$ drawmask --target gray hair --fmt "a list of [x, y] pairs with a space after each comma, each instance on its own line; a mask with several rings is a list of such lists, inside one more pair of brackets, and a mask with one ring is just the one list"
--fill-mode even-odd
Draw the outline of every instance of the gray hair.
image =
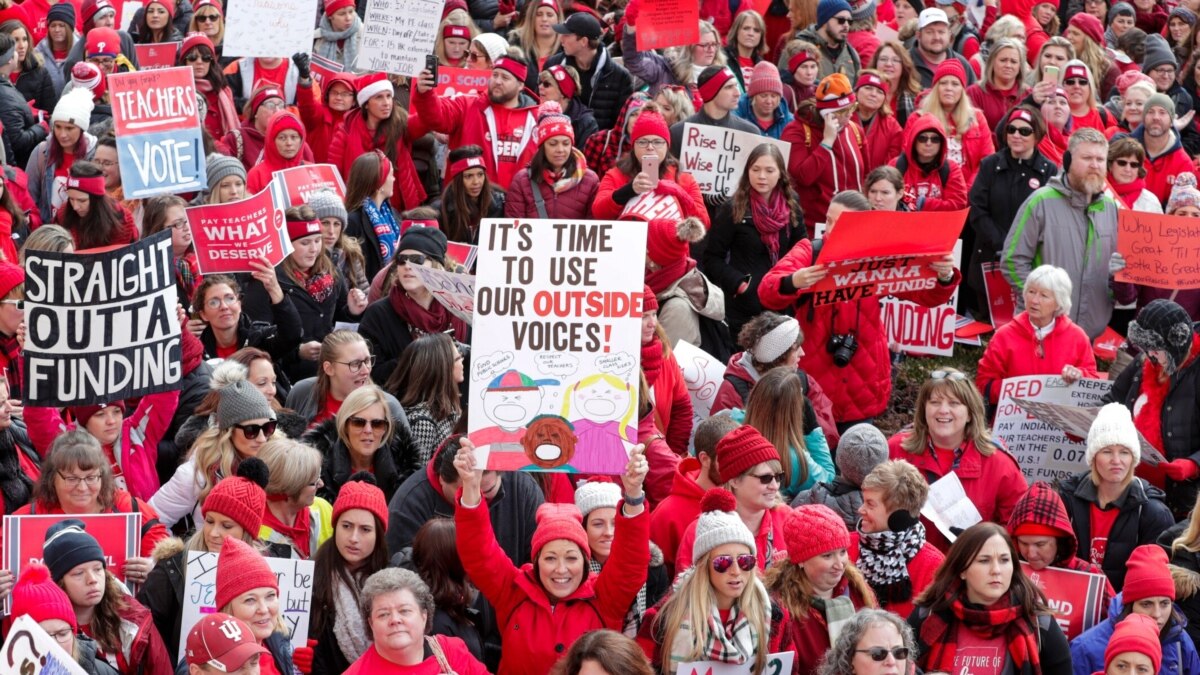
[[1054, 316], [1069, 315], [1071, 308], [1072, 282], [1068, 274], [1064, 269], [1051, 265], [1046, 264], [1038, 267], [1029, 274], [1025, 282], [1025, 288], [1037, 286], [1052, 293], [1057, 306]]
[[1073, 132], [1070, 137], [1068, 143], [1068, 151], [1074, 154], [1080, 145], [1087, 144], [1102, 145], [1107, 153], [1108, 141], [1104, 134], [1098, 130], [1090, 127], [1082, 127]]
[[371, 615], [374, 601], [380, 596], [390, 593], [406, 590], [411, 592], [420, 608], [426, 615], [426, 634], [429, 631], [435, 611], [434, 599], [427, 585], [415, 571], [398, 568], [385, 568], [368, 577], [360, 593], [360, 607], [365, 625], [369, 627], [371, 623]]
[[890, 624], [895, 627], [901, 637], [903, 644], [909, 651], [908, 664], [916, 663], [918, 653], [912, 630], [906, 622], [898, 616], [888, 611], [877, 609], [862, 609], [854, 615], [852, 619], [842, 627], [841, 632], [836, 642], [828, 652], [817, 670], [817, 675], [854, 675], [855, 671], [853, 661], [858, 644], [865, 632], [872, 626], [882, 624]]
[[859, 190], [845, 190], [834, 195], [830, 202], [831, 205], [838, 204], [842, 206], [847, 210], [860, 212], [869, 211], [873, 208], [867, 198]]

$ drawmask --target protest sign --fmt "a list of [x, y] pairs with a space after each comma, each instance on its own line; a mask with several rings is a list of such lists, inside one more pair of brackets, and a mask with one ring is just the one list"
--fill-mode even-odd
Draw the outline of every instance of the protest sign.
[[701, 422], [710, 416], [711, 408], [724, 377], [726, 365], [708, 353], [684, 340], [680, 340], [674, 348], [674, 356], [680, 368], [692, 403], [693, 411], [692, 437], [689, 441], [689, 447], [694, 439], [695, 430]]
[[[889, 345], [898, 346], [901, 351], [911, 354], [951, 356], [956, 335], [958, 287], [946, 303], [933, 307], [927, 307], [911, 301], [889, 296], [881, 299], [881, 309], [885, 334]], [[960, 239], [954, 246], [955, 267], [960, 266], [962, 243]]]
[[[752, 659], [750, 662], [742, 665], [711, 661], [681, 663], [676, 670], [677, 675], [758, 675], [754, 668], [755, 664]], [[789, 651], [769, 654], [765, 668], [761, 671], [762, 675], [786, 675], [792, 672], [793, 663], [795, 656], [795, 652]]]
[[1004, 275], [1000, 263], [996, 262], [981, 263], [991, 323], [993, 327], [998, 328], [1012, 321], [1016, 313], [1016, 299], [1014, 290]]
[[175, 67], [178, 51], [182, 44], [181, 42], [167, 42], [164, 43], [138, 44], [134, 45], [137, 56], [139, 71], [154, 70]]
[[313, 52], [310, 58], [310, 67], [313, 78], [322, 92], [325, 91], [326, 82], [334, 75], [338, 73], [344, 72], [345, 68], [343, 64], [337, 61], [327, 58]]
[[313, 46], [314, 17], [318, 14], [317, 0], [239, 0], [228, 4], [226, 10], [223, 56], [278, 57], [286, 59], [297, 53], [311, 53]]
[[1050, 607], [1054, 612], [1056, 619], [1068, 640], [1073, 639], [1102, 620], [1106, 588], [1106, 577], [1102, 574], [1093, 574], [1057, 567], [1047, 567], [1041, 570], [1034, 570], [1027, 562], [1021, 561], [1021, 566], [1026, 576], [1045, 593]]
[[126, 199], [138, 199], [158, 194], [194, 191], [208, 185], [193, 72], [190, 66], [123, 73], [113, 73], [107, 77], [112, 106], [112, 115], [117, 144], [122, 183]]
[[786, 166], [790, 153], [790, 143], [728, 128], [686, 123], [682, 138], [682, 146], [679, 150], [680, 166], [693, 176], [704, 194], [729, 197], [733, 193], [745, 169], [746, 162], [751, 152], [760, 144], [767, 143], [778, 146]]
[[[1100, 406], [1102, 397], [1111, 389], [1111, 382], [1101, 379], [1081, 379], [1069, 386], [1060, 376], [1053, 375], [1009, 377], [999, 384], [999, 403], [993, 425], [993, 435], [1004, 443], [1030, 483], [1040, 480], [1050, 482], [1076, 474], [1087, 469], [1084, 443], [1070, 438], [1059, 428], [1030, 414], [1012, 399], [1016, 398], [1044, 403], [1086, 407]], [[1086, 438], [1087, 430], [1085, 426], [1079, 438]]]
[[33, 619], [28, 615], [23, 615], [14, 620], [8, 632], [7, 637], [0, 652], [0, 672], [21, 675], [87, 675], [86, 671]]
[[144, 2], [141, 0], [120, 0], [111, 3], [116, 11], [115, 26], [124, 31], [129, 31], [130, 26], [134, 17], [138, 11], [144, 9]]
[[477, 255], [478, 249], [476, 246], [459, 242], [448, 242], [447, 249], [447, 258], [457, 263], [461, 269], [455, 270], [464, 273], [469, 273], [473, 268]]
[[488, 83], [491, 75], [490, 71], [458, 68], [440, 66], [438, 70], [438, 80], [432, 95], [444, 98], [451, 98], [472, 93], [486, 94]]
[[496, 470], [524, 470], [611, 474], [623, 473], [630, 449], [637, 443], [637, 425], [642, 299], [647, 227], [643, 222], [572, 221], [484, 219], [481, 224], [475, 293], [468, 429], [481, 466]]
[[358, 55], [354, 67], [360, 70], [381, 72], [416, 77], [425, 67], [425, 57], [433, 52], [438, 29], [442, 16], [444, 0], [369, 0], [363, 26], [363, 35]]
[[[1098, 360], [1113, 361], [1117, 358], [1119, 350], [1126, 344], [1126, 340], [1123, 336], [1110, 326], [1106, 326], [1104, 332], [1093, 341], [1093, 352]], [[1110, 372], [1110, 377], [1116, 378]]]
[[88, 405], [128, 399], [178, 388], [181, 377], [181, 329], [175, 312], [178, 299], [170, 228], [125, 247], [94, 253], [27, 252], [24, 313], [27, 330], [24, 357], [26, 390], [25, 405], [54, 406]]
[[975, 505], [965, 494], [965, 490], [956, 472], [951, 472], [930, 484], [927, 500], [921, 511], [921, 515], [934, 525], [951, 543], [958, 537], [951, 528], [964, 530], [981, 521], [982, 517]]
[[638, 51], [644, 51], [677, 46], [694, 45], [700, 42], [699, 26], [700, 14], [700, 3], [693, 0], [643, 0], [640, 4], [636, 25], [636, 43]]
[[[124, 566], [126, 559], [140, 555], [142, 514], [130, 513], [4, 516], [2, 532], [4, 546], [2, 567], [16, 575], [29, 564], [43, 562], [43, 549], [47, 530], [63, 520], [76, 519], [84, 522], [86, 531], [96, 539], [105, 555], [107, 568], [121, 581], [125, 581]], [[5, 615], [10, 607], [11, 595], [4, 599]]]
[[1193, 217], [1167, 215], [1124, 209], [1118, 212], [1117, 250], [1125, 259], [1126, 267], [1116, 275], [1116, 280], [1167, 289], [1200, 289], [1200, 221]]
[[[302, 647], [307, 645], [313, 591], [314, 561], [306, 560], [263, 557], [277, 578], [279, 589], [279, 613], [283, 621], [289, 639], [295, 647]], [[203, 615], [223, 610], [215, 605], [218, 554], [199, 551], [188, 551], [187, 556], [187, 566], [183, 591], [183, 605], [180, 623], [180, 645], [187, 644], [187, 635]]]
[[[1072, 436], [1085, 438], [1101, 407], [1081, 407], [1034, 401], [1012, 397], [1013, 402], [1038, 419], [1048, 423]], [[1138, 431], [1142, 463], [1152, 466], [1167, 462], [1163, 455]]]
[[[475, 279], [473, 275], [450, 272], [408, 263], [421, 279], [423, 284], [433, 295], [435, 299], [468, 325], [472, 325], [475, 288]], [[454, 335], [455, 339], [461, 340], [466, 336]]]
[[338, 169], [332, 164], [307, 164], [274, 172], [272, 180], [278, 184], [280, 192], [277, 202], [288, 207], [306, 204], [313, 193], [322, 190], [333, 190], [343, 202], [347, 190]]
[[279, 265], [291, 250], [290, 240], [284, 229], [284, 213], [278, 206], [270, 188], [266, 188], [255, 195], [240, 201], [224, 204], [207, 205], [188, 208], [186, 212], [191, 230], [199, 268], [202, 274], [254, 272], [249, 263], [265, 256], [272, 266]]
[[836, 227], [825, 235], [819, 261], [829, 272], [810, 288], [815, 305], [857, 300], [864, 298], [931, 289], [938, 283], [930, 264], [952, 252], [966, 219], [967, 210], [951, 212], [932, 212], [910, 213], [873, 211], [865, 212], [846, 211], [841, 216]]

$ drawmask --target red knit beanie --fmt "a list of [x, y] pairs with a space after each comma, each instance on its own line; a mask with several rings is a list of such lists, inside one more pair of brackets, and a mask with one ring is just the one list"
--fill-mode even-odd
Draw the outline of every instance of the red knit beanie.
[[582, 526], [583, 516], [574, 504], [565, 504], [545, 503], [538, 507], [536, 514], [537, 525], [532, 538], [531, 557], [535, 563], [542, 548], [551, 541], [564, 540], [577, 544], [585, 557], [590, 558], [590, 550], [586, 533]]
[[703, 239], [705, 230], [702, 222], [696, 218], [691, 217], [678, 221], [662, 218], [650, 221], [648, 225], [647, 255], [653, 262], [661, 267], [666, 267], [690, 255], [689, 244]]
[[793, 564], [800, 564], [816, 556], [832, 551], [849, 547], [850, 535], [845, 523], [841, 516], [824, 504], [806, 504], [795, 508], [786, 520], [784, 527], [784, 541], [786, 545], [789, 559]]
[[643, 312], [658, 311], [660, 306], [656, 296], [652, 289], [648, 285], [644, 285], [643, 298]]
[[758, 430], [748, 424], [744, 424], [733, 431], [727, 434], [717, 443], [716, 452], [720, 480], [723, 485], [741, 475], [756, 465], [772, 461], [780, 461], [779, 453], [773, 445], [763, 437]]
[[1127, 604], [1151, 597], [1168, 597], [1173, 601], [1176, 597], [1175, 587], [1168, 565], [1168, 559], [1164, 550], [1155, 544], [1146, 544], [1136, 548], [1126, 562], [1127, 571], [1123, 591], [1123, 601]]
[[76, 615], [71, 602], [65, 591], [56, 584], [51, 577], [50, 571], [44, 564], [34, 563], [24, 568], [11, 592], [12, 598], [11, 617], [18, 617], [25, 615], [38, 622], [53, 619], [57, 619], [67, 622], [74, 631], [78, 630]]
[[1104, 35], [1104, 26], [1098, 18], [1090, 14], [1080, 12], [1071, 17], [1068, 23], [1068, 26], [1074, 27], [1085, 35], [1094, 42], [1103, 47], [1106, 43]]
[[215, 55], [216, 51], [211, 39], [203, 33], [199, 32], [191, 32], [186, 35], [179, 52], [180, 59], [188, 54], [191, 50], [201, 46], [207, 47], [209, 55]]
[[965, 69], [961, 63], [955, 58], [947, 58], [935, 69], [932, 86], [937, 86], [938, 81], [945, 77], [954, 77], [961, 83], [963, 87], [967, 87], [967, 78]]
[[25, 272], [21, 266], [5, 261], [0, 261], [0, 298], [4, 298], [15, 288], [25, 282]]
[[563, 113], [561, 106], [556, 101], [546, 101], [539, 106], [537, 114], [538, 122], [534, 132], [534, 140], [537, 145], [541, 145], [551, 138], [557, 136], [567, 136], [574, 145], [575, 138], [571, 119]]
[[1154, 673], [1158, 673], [1161, 667], [1162, 657], [1162, 647], [1159, 636], [1158, 623], [1150, 617], [1138, 614], [1130, 614], [1116, 625], [1105, 650], [1105, 667], [1107, 668], [1118, 655], [1131, 652], [1147, 655], [1151, 660]]
[[272, 588], [278, 592], [278, 580], [262, 555], [240, 539], [232, 537], [225, 537], [219, 556], [216, 578], [215, 607], [220, 610], [228, 605], [240, 595], [258, 588]]
[[228, 477], [218, 481], [206, 498], [201, 508], [203, 516], [213, 511], [231, 519], [253, 538], [258, 537], [266, 505], [265, 487], [269, 474], [266, 465], [258, 458], [247, 458], [239, 464], [236, 476]]
[[334, 503], [331, 521], [335, 528], [339, 519], [347, 510], [360, 509], [368, 511], [386, 525], [389, 519], [387, 502], [382, 490], [372, 483], [365, 480], [361, 480], [356, 476], [352, 476], [350, 480], [342, 486]]
[[332, 17], [338, 10], [348, 7], [355, 7], [355, 0], [326, 0], [324, 10], [326, 17]]
[[637, 140], [645, 136], [656, 136], [669, 141], [670, 137], [669, 129], [662, 115], [654, 111], [643, 111], [637, 118], [634, 124], [631, 134], [631, 143], [636, 143]]
[[171, 20], [174, 19], [176, 12], [176, 4], [175, 0], [151, 0], [145, 4], [147, 5], [154, 4], [161, 4], [166, 10]]

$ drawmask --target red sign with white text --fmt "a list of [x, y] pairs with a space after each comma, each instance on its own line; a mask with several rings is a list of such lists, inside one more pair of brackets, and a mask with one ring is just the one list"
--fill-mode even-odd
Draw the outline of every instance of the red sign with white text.
[[340, 174], [333, 164], [312, 164], [294, 167], [274, 172], [273, 179], [280, 183], [288, 202], [288, 206], [295, 206], [306, 203], [314, 192], [325, 189], [333, 190], [343, 202], [347, 190]]
[[1074, 638], [1101, 620], [1106, 590], [1106, 579], [1104, 575], [1093, 574], [1060, 568], [1050, 567], [1035, 571], [1027, 562], [1021, 562], [1023, 571], [1045, 594], [1059, 624], [1069, 640]]
[[444, 66], [438, 66], [438, 80], [433, 92], [437, 97], [451, 98], [474, 92], [482, 94], [486, 93], [491, 71], [455, 68]]
[[290, 251], [290, 242], [283, 228], [284, 218], [273, 197], [270, 187], [244, 200], [226, 204], [198, 206], [186, 209], [197, 255], [197, 261], [202, 274], [254, 272], [249, 263], [265, 257], [272, 266], [278, 265]]
[[181, 46], [182, 42], [169, 42], [167, 43], [141, 44], [135, 45], [135, 50], [137, 55], [139, 70], [151, 70], [175, 67], [178, 50]]

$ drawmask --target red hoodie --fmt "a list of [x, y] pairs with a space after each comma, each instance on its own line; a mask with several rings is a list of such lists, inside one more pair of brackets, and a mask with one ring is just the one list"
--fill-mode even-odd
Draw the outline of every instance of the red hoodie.
[[650, 533], [651, 541], [662, 550], [666, 566], [671, 576], [675, 575], [675, 557], [685, 531], [700, 515], [700, 501], [706, 491], [697, 482], [701, 469], [701, 462], [696, 457], [688, 457], [679, 462], [673, 477], [669, 495], [658, 504], [651, 514]]
[[[429, 130], [419, 115], [409, 112], [405, 136], [398, 141], [394, 152], [396, 176], [391, 203], [397, 214], [425, 203], [427, 195], [412, 159], [412, 141], [424, 136]], [[328, 161], [338, 167], [343, 177], [348, 179], [353, 162], [361, 155], [377, 149], [388, 154], [382, 139], [377, 139], [374, 132], [368, 129], [361, 108], [347, 113], [343, 121], [334, 131], [328, 152]], [[354, 210], [361, 205], [347, 205], [347, 210]]]
[[[306, 129], [298, 116], [286, 109], [273, 114], [268, 123], [262, 154], [262, 159], [248, 172], [246, 184], [247, 194], [256, 194], [269, 185], [275, 172], [309, 163], [313, 155], [306, 142]], [[277, 149], [276, 140], [277, 136], [287, 130], [295, 131], [300, 134], [301, 144], [299, 150], [291, 159], [284, 158]]]
[[787, 125], [782, 133], [781, 140], [791, 143], [788, 169], [805, 210], [806, 221], [814, 223], [824, 222], [830, 200], [837, 193], [848, 189], [862, 190], [867, 170], [864, 155], [865, 133], [856, 120], [838, 134], [831, 150], [822, 145], [825, 124], [814, 106], [802, 104], [793, 121]]
[[[939, 120], [932, 114], [910, 116], [905, 133], [904, 144], [906, 156], [892, 160], [891, 165], [902, 170], [904, 181], [903, 203], [909, 211], [953, 211], [968, 208], [967, 186], [959, 166], [946, 158], [946, 135]], [[943, 137], [937, 160], [937, 168], [927, 172], [918, 164], [915, 150], [916, 140], [919, 135], [933, 131]]]
[[341, 127], [348, 112], [338, 112], [329, 107], [329, 93], [334, 83], [340, 82], [354, 92], [354, 75], [348, 73], [336, 73], [323, 85], [320, 102], [315, 98], [311, 80], [309, 85], [297, 84], [296, 106], [308, 132], [307, 140], [313, 152], [315, 163], [329, 163], [330, 146], [337, 129]]

